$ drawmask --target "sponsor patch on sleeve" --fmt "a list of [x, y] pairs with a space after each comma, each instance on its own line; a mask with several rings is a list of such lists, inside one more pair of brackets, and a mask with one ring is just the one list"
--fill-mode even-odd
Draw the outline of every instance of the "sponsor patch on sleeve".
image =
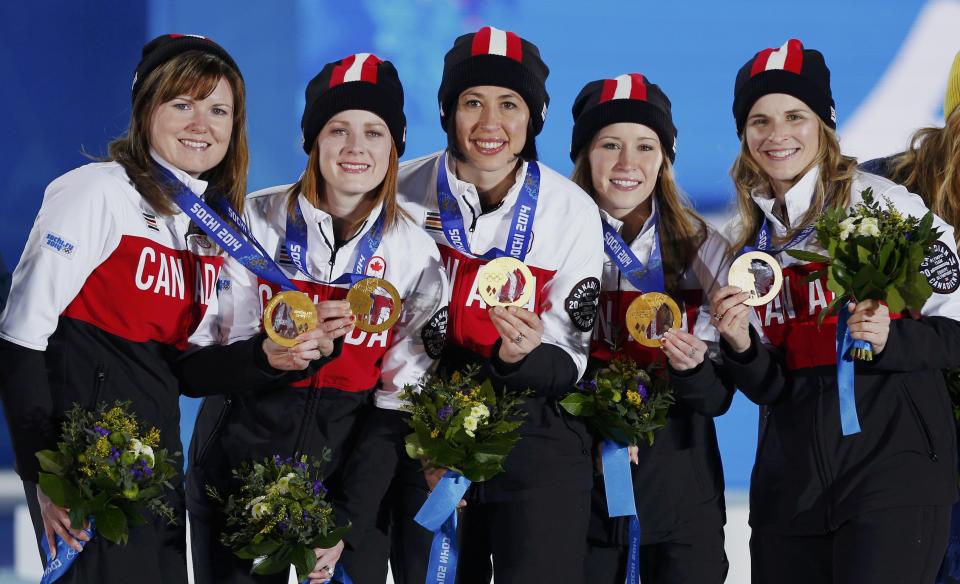
[[960, 267], [957, 256], [948, 246], [939, 241], [935, 241], [931, 246], [920, 268], [921, 272], [927, 279], [934, 292], [941, 294], [950, 294], [957, 290], [960, 285]]
[[46, 232], [41, 243], [41, 247], [71, 259], [76, 249], [76, 245], [72, 242], [52, 232]]
[[443, 307], [434, 314], [421, 331], [421, 336], [427, 354], [433, 359], [438, 359], [442, 354], [445, 344], [448, 315], [448, 307]]
[[599, 303], [600, 281], [593, 276], [582, 280], [575, 285], [565, 300], [564, 307], [576, 327], [583, 332], [588, 332], [593, 329]]

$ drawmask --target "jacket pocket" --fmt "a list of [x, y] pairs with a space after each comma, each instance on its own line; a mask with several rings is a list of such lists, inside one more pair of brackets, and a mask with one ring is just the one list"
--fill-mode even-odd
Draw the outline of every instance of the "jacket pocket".
[[91, 398], [88, 404], [88, 409], [92, 411], [96, 409], [97, 405], [102, 393], [103, 387], [106, 381], [106, 371], [103, 365], [98, 364], [95, 370]]
[[[233, 400], [229, 397], [225, 397], [221, 410], [207, 440], [199, 450], [195, 464], [199, 466], [202, 466], [207, 456], [211, 446], [217, 439], [225, 423]], [[203, 404], [206, 405], [206, 399]]]
[[920, 410], [906, 386], [901, 383], [900, 385], [901, 391], [905, 397], [907, 403], [913, 414], [914, 419], [918, 427], [927, 450], [928, 455], [932, 461], [938, 461], [938, 456], [934, 448], [932, 436], [928, 426]]

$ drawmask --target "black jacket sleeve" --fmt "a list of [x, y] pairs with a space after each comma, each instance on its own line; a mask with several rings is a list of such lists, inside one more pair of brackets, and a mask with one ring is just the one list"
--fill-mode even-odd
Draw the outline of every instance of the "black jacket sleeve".
[[722, 337], [720, 343], [723, 360], [723, 367], [728, 373], [732, 381], [750, 400], [759, 405], [768, 405], [783, 399], [786, 388], [785, 365], [782, 358], [771, 348], [762, 343], [755, 329], [750, 325], [751, 345], [744, 353], [737, 353]]
[[667, 367], [676, 396], [681, 401], [695, 411], [705, 416], [714, 417], [724, 414], [729, 408], [736, 390], [736, 386], [731, 376], [722, 365], [715, 363], [710, 358], [706, 358], [697, 368], [685, 371], [677, 371], [668, 365]]
[[872, 370], [895, 372], [902, 372], [960, 367], [960, 322], [946, 317], [926, 316], [918, 319], [904, 318], [891, 321], [888, 339], [883, 351], [874, 357], [874, 361], [864, 364]]
[[529, 389], [538, 397], [556, 398], [564, 396], [572, 390], [578, 380], [578, 370], [572, 358], [561, 347], [543, 342], [518, 363], [510, 364], [503, 362], [498, 355], [501, 342], [499, 338], [493, 346], [490, 362], [491, 380], [495, 383], [518, 389]]
[[40, 465], [35, 455], [37, 451], [56, 448], [59, 434], [53, 415], [53, 402], [46, 369], [45, 352], [26, 348], [0, 339], [0, 388], [4, 410], [14, 449], [16, 469], [22, 480], [37, 482]]
[[301, 371], [284, 371], [273, 368], [268, 361], [262, 347], [265, 334], [261, 333], [248, 339], [225, 345], [216, 345], [204, 347], [192, 352], [180, 355], [173, 364], [174, 373], [180, 381], [182, 394], [193, 397], [243, 392], [291, 384], [314, 374], [324, 365], [339, 356], [343, 343], [343, 337], [336, 339], [331, 355], [312, 362], [310, 366]]

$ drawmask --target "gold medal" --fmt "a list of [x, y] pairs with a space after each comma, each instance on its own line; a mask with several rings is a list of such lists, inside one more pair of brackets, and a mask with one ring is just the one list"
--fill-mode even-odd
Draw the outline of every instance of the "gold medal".
[[737, 287], [750, 294], [750, 298], [743, 303], [750, 306], [762, 306], [771, 301], [781, 290], [783, 281], [782, 270], [778, 262], [769, 254], [759, 251], [753, 251], [741, 255], [734, 260], [728, 272], [728, 284]]
[[645, 346], [657, 348], [662, 345], [661, 337], [668, 330], [681, 327], [682, 323], [680, 308], [673, 299], [666, 294], [657, 292], [649, 292], [635, 298], [628, 307], [626, 313], [626, 321], [629, 333], [636, 341]]
[[290, 347], [296, 345], [295, 337], [317, 327], [318, 315], [315, 305], [305, 293], [297, 291], [285, 291], [277, 294], [271, 299], [264, 309], [263, 318], [264, 329], [269, 338], [281, 346]]
[[529, 268], [523, 262], [511, 257], [501, 257], [493, 260], [480, 268], [478, 282], [478, 292], [488, 307], [499, 306], [514, 306], [521, 307], [527, 304], [534, 291], [536, 280]]
[[383, 278], [364, 278], [352, 286], [349, 291], [346, 298], [350, 305], [350, 310], [356, 317], [355, 326], [360, 330], [371, 333], [377, 333], [385, 331], [392, 327], [399, 319], [401, 311], [401, 299], [398, 292], [394, 286]]

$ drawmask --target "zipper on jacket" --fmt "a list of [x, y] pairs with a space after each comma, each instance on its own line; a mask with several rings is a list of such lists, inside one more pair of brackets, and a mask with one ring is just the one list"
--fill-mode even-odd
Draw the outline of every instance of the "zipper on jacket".
[[89, 407], [92, 410], [96, 408], [102, 389], [104, 383], [106, 379], [106, 373], [102, 365], [98, 365], [96, 368], [94, 378], [94, 389], [91, 401]]
[[934, 462], [938, 461], [938, 456], [933, 446], [932, 436], [926, 423], [918, 407], [906, 387], [901, 384], [901, 390], [905, 396], [909, 406], [923, 434], [929, 458]]
[[315, 413], [316, 405], [319, 401], [318, 396], [320, 388], [310, 387], [306, 405], [304, 409], [304, 414], [301, 419], [300, 430], [291, 456], [295, 458], [302, 454], [311, 420]]
[[467, 203], [472, 215], [472, 220], [471, 224], [469, 228], [469, 232], [472, 233], [475, 231], [476, 225], [479, 217], [476, 213], [471, 204]]
[[197, 466], [202, 466], [210, 447], [216, 440], [225, 421], [232, 403], [232, 398], [228, 396], [224, 398], [224, 403], [209, 437], [198, 454], [196, 462]]

